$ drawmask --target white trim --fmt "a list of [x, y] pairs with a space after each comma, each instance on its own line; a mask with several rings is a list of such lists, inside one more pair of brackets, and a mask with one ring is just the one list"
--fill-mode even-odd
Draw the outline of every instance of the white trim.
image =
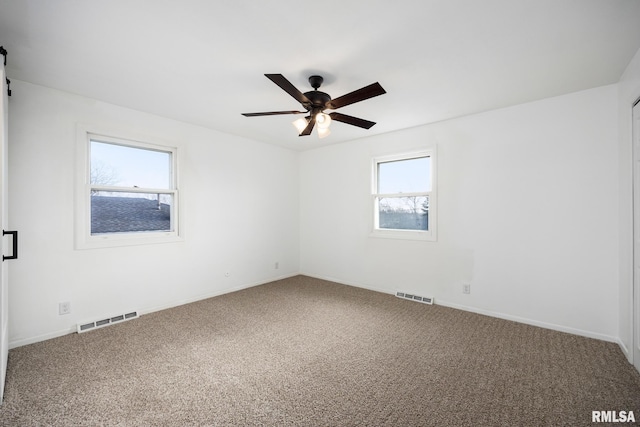
[[[76, 130], [76, 160], [75, 225], [75, 249], [88, 249], [162, 243], [180, 242], [184, 240], [184, 223], [181, 206], [182, 202], [179, 190], [179, 160], [180, 152], [175, 144], [159, 141], [154, 144], [146, 141], [154, 138], [144, 138], [124, 132], [101, 128], [92, 125], [78, 124]], [[171, 153], [172, 182], [171, 189], [147, 189], [139, 188], [125, 189], [129, 192], [172, 194], [174, 202], [171, 207], [172, 231], [154, 231], [125, 233], [112, 233], [96, 235], [92, 235], [90, 231], [91, 206], [89, 197], [91, 186], [89, 181], [90, 173], [88, 166], [90, 162], [90, 154], [89, 143], [92, 139], [102, 142], [131, 147]], [[123, 191], [123, 187], [99, 186], [93, 186], [97, 188], [116, 191]]]
[[619, 343], [619, 338], [615, 336], [607, 335], [575, 328], [565, 326], [521, 317], [488, 310], [481, 309], [444, 301], [440, 299], [437, 299], [437, 305], [441, 305], [447, 307], [475, 313], [501, 319], [513, 321], [520, 323], [543, 328], [571, 334], [610, 342]]
[[9, 349], [13, 349], [19, 347], [59, 337], [73, 333], [76, 333], [76, 326], [74, 325], [68, 328], [40, 335], [34, 337], [26, 338], [9, 342]]
[[631, 280], [631, 302], [630, 306], [631, 328], [631, 339], [629, 351], [631, 362], [640, 373], [640, 279], [638, 271], [640, 268], [640, 250], [638, 243], [640, 232], [639, 226], [640, 210], [640, 188], [637, 187], [640, 180], [638, 165], [640, 161], [640, 116], [636, 117], [636, 109], [640, 110], [640, 98], [637, 98], [634, 102], [631, 109], [631, 140], [632, 179], [631, 184], [632, 216], [631, 233], [632, 237], [631, 258], [632, 265]]
[[[487, 316], [543, 328], [585, 337], [597, 339], [604, 341], [616, 343], [621, 345], [619, 337], [592, 332], [541, 321], [506, 314], [489, 310], [486, 310], [458, 304], [447, 302], [433, 295], [434, 305], [438, 305], [450, 308], [474, 313]], [[395, 297], [395, 291], [391, 291], [357, 283], [343, 281], [332, 277], [315, 275], [303, 272], [298, 274], [310, 277], [333, 282], [344, 285], [356, 287], [387, 294]]]
[[[372, 159], [371, 199], [372, 211], [372, 225], [369, 237], [411, 240], [432, 241], [437, 241], [437, 146], [433, 146], [413, 151], [377, 156]], [[397, 193], [389, 194], [378, 193], [378, 164], [380, 163], [415, 159], [423, 157], [430, 157], [431, 187], [430, 191], [422, 192], [403, 193], [402, 196], [425, 196], [429, 197], [429, 230], [425, 231], [419, 230], [383, 229], [377, 228], [379, 211], [377, 204], [380, 197], [399, 197]]]
[[[328, 276], [317, 275], [301, 271], [239, 286], [200, 295], [175, 302], [137, 311], [140, 316], [230, 293], [301, 275], [313, 278], [368, 290], [385, 294], [395, 297], [395, 291], [373, 287], [365, 284], [345, 281]], [[619, 337], [612, 336], [559, 325], [491, 311], [448, 302], [434, 298], [434, 305], [440, 305], [446, 307], [516, 322], [575, 335], [617, 343], [630, 362], [630, 352]], [[33, 337], [21, 339], [9, 342], [9, 349], [11, 349], [77, 332], [75, 324], [68, 328]]]
[[367, 285], [362, 283], [350, 282], [335, 278], [330, 276], [318, 275], [313, 274], [304, 272], [300, 272], [299, 275], [305, 276], [317, 279], [333, 282], [343, 285], [356, 287], [368, 290], [386, 294], [391, 295], [395, 297], [395, 291], [390, 291], [386, 289], [378, 288]]
[[[130, 310], [137, 311], [138, 315], [141, 316], [195, 302], [250, 288], [262, 285], [300, 275], [300, 273], [296, 272], [289, 274], [283, 275], [257, 282], [253, 282], [231, 288], [204, 294], [184, 299], [171, 303], [140, 310]], [[74, 333], [77, 333], [77, 325], [75, 324], [68, 328], [41, 335], [16, 340], [9, 342], [9, 349], [11, 349]]]
[[633, 364], [633, 355], [629, 349], [624, 343], [620, 337], [618, 337], [615, 342], [618, 344], [621, 350], [624, 354], [630, 364]]
[[407, 240], [433, 241], [437, 240], [435, 236], [435, 229], [430, 233], [429, 231], [413, 230], [406, 230], [384, 229], [373, 229], [369, 235], [369, 237], [390, 239]]
[[279, 276], [262, 281], [248, 283], [243, 285], [239, 285], [232, 288], [225, 289], [203, 294], [173, 302], [168, 304], [153, 307], [141, 310], [138, 311], [140, 315], [144, 315], [152, 313], [195, 302], [219, 296], [262, 285], [292, 277], [299, 276], [298, 272]]

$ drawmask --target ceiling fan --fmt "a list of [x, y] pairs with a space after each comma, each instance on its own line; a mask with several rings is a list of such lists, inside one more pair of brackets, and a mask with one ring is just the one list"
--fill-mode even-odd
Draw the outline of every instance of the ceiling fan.
[[326, 109], [333, 110], [386, 93], [382, 86], [377, 82], [339, 97], [332, 99], [328, 94], [317, 90], [324, 81], [323, 76], [315, 75], [309, 76], [309, 82], [314, 90], [302, 93], [281, 74], [265, 74], [265, 76], [298, 101], [306, 111], [299, 111], [295, 110], [251, 113], [241, 113], [247, 117], [292, 114], [301, 114], [310, 113], [306, 117], [297, 120], [293, 123], [299, 132], [299, 136], [310, 135], [315, 125], [318, 124], [318, 133], [320, 138], [327, 136], [330, 132], [328, 128], [332, 119], [341, 122], [366, 129], [370, 128], [377, 123], [370, 121], [336, 112], [324, 113]]

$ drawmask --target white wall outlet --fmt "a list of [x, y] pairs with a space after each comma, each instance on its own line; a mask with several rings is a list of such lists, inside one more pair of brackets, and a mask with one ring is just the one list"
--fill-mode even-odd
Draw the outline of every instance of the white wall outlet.
[[279, 269], [279, 262], [276, 261], [274, 265], [274, 269], [277, 269], [275, 270]]
[[63, 315], [70, 314], [71, 312], [71, 307], [70, 302], [66, 301], [68, 302], [60, 302], [59, 305], [59, 315]]
[[469, 283], [463, 283], [462, 288], [462, 292], [465, 294], [470, 294], [471, 292], [471, 288], [470, 290], [471, 284]]

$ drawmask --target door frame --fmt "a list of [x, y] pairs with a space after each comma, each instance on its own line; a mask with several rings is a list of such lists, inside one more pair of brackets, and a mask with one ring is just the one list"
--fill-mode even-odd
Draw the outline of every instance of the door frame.
[[632, 362], [636, 369], [640, 372], [640, 98], [638, 98], [632, 106], [632, 110], [631, 114], [632, 120], [632, 195], [633, 199], [632, 206], [632, 238], [633, 242], [632, 251], [632, 287], [631, 291], [632, 301], [632, 311], [631, 315], [632, 319], [631, 336], [631, 354]]
[[[0, 227], [3, 231], [7, 229], [7, 172], [8, 162], [7, 158], [8, 152], [8, 82], [4, 65], [0, 62], [0, 87], [2, 92], [0, 102]], [[8, 271], [7, 266], [3, 262], [5, 258], [4, 253], [5, 239], [0, 235], [0, 254], [4, 255], [0, 263], [0, 405], [3, 400], [7, 366], [8, 360], [8, 294]]]

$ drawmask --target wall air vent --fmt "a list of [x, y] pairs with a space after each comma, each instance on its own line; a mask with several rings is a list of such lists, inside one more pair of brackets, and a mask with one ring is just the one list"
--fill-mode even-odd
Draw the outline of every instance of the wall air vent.
[[400, 298], [419, 302], [431, 305], [433, 304], [433, 298], [431, 297], [425, 297], [407, 293], [398, 291], [397, 293], [396, 291], [396, 296]]
[[126, 313], [114, 316], [93, 321], [80, 323], [77, 326], [77, 332], [80, 333], [96, 329], [129, 320], [134, 319], [139, 317], [138, 312], [136, 311]]

